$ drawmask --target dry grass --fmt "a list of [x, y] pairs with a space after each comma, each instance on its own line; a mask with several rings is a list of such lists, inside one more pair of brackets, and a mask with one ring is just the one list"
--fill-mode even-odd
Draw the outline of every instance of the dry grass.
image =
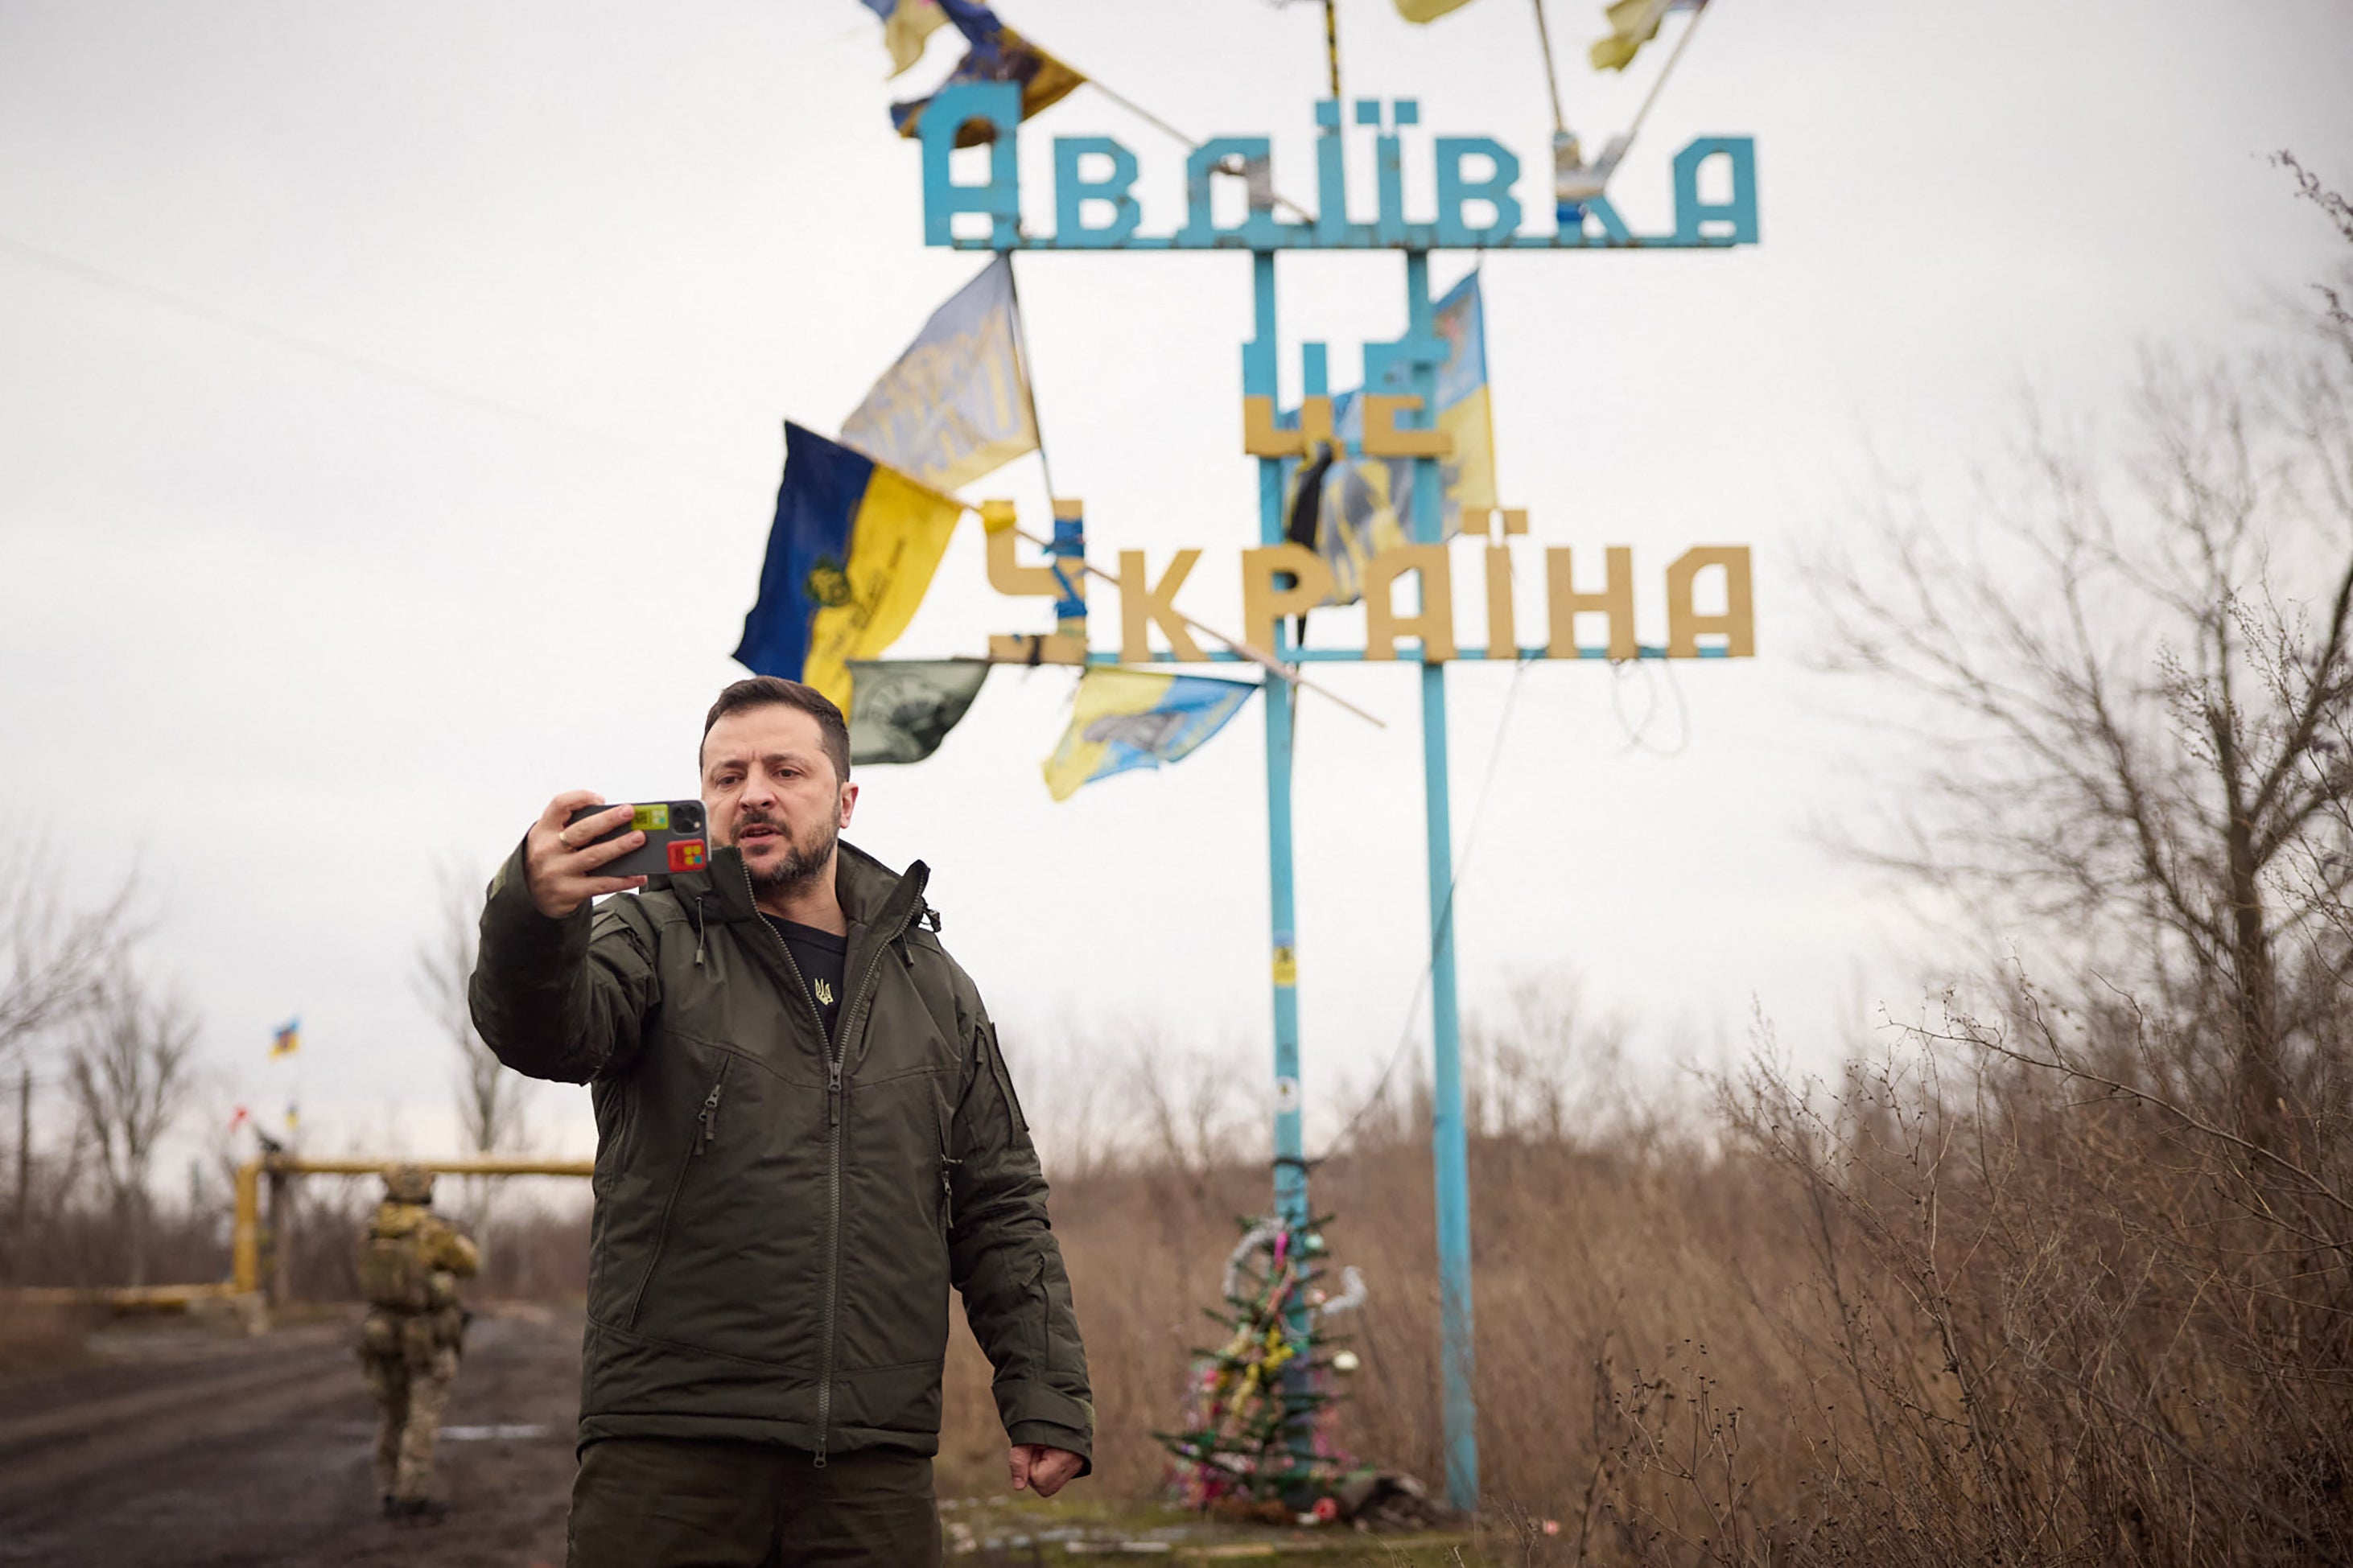
[[[2291, 1563], [2353, 1558], [2353, 1227], [2342, 1117], [2300, 1115], [2294, 1147], [2259, 1155], [2158, 1089], [2166, 1080], [2146, 1037], [2086, 1055], [2030, 1008], [2000, 1031], [1971, 1023], [1910, 1037], [1829, 1085], [1804, 1085], [1765, 1065], [1723, 1084], [1705, 1120], [1642, 1120], [1617, 1103], [1589, 1116], [1519, 1085], [1476, 1108], [1472, 1150], [1482, 1481], [1493, 1547], [1525, 1563]], [[1193, 1100], [1145, 1081], [1143, 1154], [1084, 1160], [1058, 1175], [1055, 1210], [1087, 1337], [1099, 1421], [1096, 1488], [1141, 1499], [1160, 1484], [1163, 1459], [1149, 1433], [1169, 1424], [1236, 1216], [1263, 1205], [1265, 1167], [1220, 1146], [1217, 1118], [1164, 1114]], [[1359, 1458], [1440, 1479], [1435, 1252], [1426, 1117], [1409, 1110], [1372, 1125], [1314, 1178], [1335, 1258], [1365, 1268], [1374, 1297], [1355, 1326], [1362, 1361], [1342, 1429]], [[944, 1481], [987, 1486], [1002, 1461], [982, 1360], [961, 1335], [952, 1355]]]

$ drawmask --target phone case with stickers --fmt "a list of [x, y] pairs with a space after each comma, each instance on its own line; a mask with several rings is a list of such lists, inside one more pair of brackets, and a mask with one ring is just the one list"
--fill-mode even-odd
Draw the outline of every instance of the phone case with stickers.
[[[594, 875], [615, 877], [649, 876], [702, 869], [709, 862], [704, 808], [700, 801], [673, 801], [633, 805], [631, 822], [596, 838], [593, 843], [604, 843], [632, 830], [644, 832], [647, 841], [638, 848], [595, 869]], [[612, 808], [612, 803], [606, 805], [584, 807], [568, 820], [573, 823]]]

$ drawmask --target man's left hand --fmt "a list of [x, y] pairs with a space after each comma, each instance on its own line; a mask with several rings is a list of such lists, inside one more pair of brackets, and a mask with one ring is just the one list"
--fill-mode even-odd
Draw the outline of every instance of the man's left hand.
[[1076, 1453], [1039, 1444], [1014, 1444], [1009, 1450], [1011, 1482], [1015, 1490], [1030, 1489], [1042, 1498], [1050, 1498], [1081, 1471], [1085, 1461]]

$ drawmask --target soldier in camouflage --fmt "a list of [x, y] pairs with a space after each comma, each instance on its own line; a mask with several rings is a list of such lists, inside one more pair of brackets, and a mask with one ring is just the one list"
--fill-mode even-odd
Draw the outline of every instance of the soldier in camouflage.
[[433, 1450], [443, 1410], [459, 1365], [463, 1320], [455, 1282], [476, 1273], [480, 1259], [477, 1246], [431, 1210], [433, 1174], [420, 1166], [403, 1164], [384, 1172], [385, 1193], [358, 1253], [358, 1271], [369, 1309], [362, 1331], [360, 1352], [365, 1382], [384, 1413], [375, 1457], [375, 1479], [386, 1517], [415, 1520], [438, 1518], [443, 1508], [427, 1499]]

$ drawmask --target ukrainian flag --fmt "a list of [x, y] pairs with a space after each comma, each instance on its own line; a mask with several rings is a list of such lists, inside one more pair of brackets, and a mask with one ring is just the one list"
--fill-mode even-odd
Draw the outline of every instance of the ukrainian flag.
[[[1433, 331], [1445, 346], [1445, 357], [1435, 372], [1436, 426], [1451, 437], [1452, 455], [1439, 460], [1442, 537], [1451, 539], [1461, 531], [1466, 514], [1474, 519], [1474, 531], [1483, 531], [1486, 516], [1499, 504], [1495, 488], [1492, 405], [1484, 342], [1483, 307], [1479, 273], [1474, 270], [1435, 303]], [[1335, 572], [1334, 605], [1353, 604], [1360, 598], [1363, 574], [1375, 555], [1412, 540], [1415, 463], [1410, 459], [1343, 455], [1321, 472], [1314, 547]], [[1335, 433], [1345, 443], [1361, 443], [1364, 413], [1361, 389], [1350, 389], [1334, 397]], [[1296, 488], [1308, 466], [1292, 463], [1284, 514], [1293, 515], [1297, 503]], [[1384, 391], [1412, 393], [1409, 374], [1393, 368]]]
[[1084, 784], [1136, 767], [1155, 767], [1180, 761], [1219, 731], [1258, 688], [1252, 683], [1105, 668], [1087, 669], [1082, 678], [1070, 726], [1043, 771], [1054, 800], [1065, 800]]
[[917, 611], [963, 508], [956, 502], [822, 437], [787, 422], [786, 463], [756, 602], [746, 618], [742, 640], [733, 657], [755, 673], [801, 680], [849, 711], [851, 683], [845, 661], [876, 658], [902, 634]]
[[297, 1016], [273, 1031], [270, 1057], [274, 1058], [293, 1054], [300, 1049], [300, 1020]]
[[[1021, 88], [1020, 116], [1026, 121], [1086, 83], [1087, 78], [1004, 25], [989, 6], [976, 0], [935, 0], [939, 6], [972, 46], [941, 86], [969, 82], [1015, 82]], [[912, 139], [920, 135], [920, 119], [931, 98], [891, 105], [892, 121], [902, 136]], [[976, 122], [959, 128], [955, 144], [963, 148], [994, 141], [995, 127]]]

